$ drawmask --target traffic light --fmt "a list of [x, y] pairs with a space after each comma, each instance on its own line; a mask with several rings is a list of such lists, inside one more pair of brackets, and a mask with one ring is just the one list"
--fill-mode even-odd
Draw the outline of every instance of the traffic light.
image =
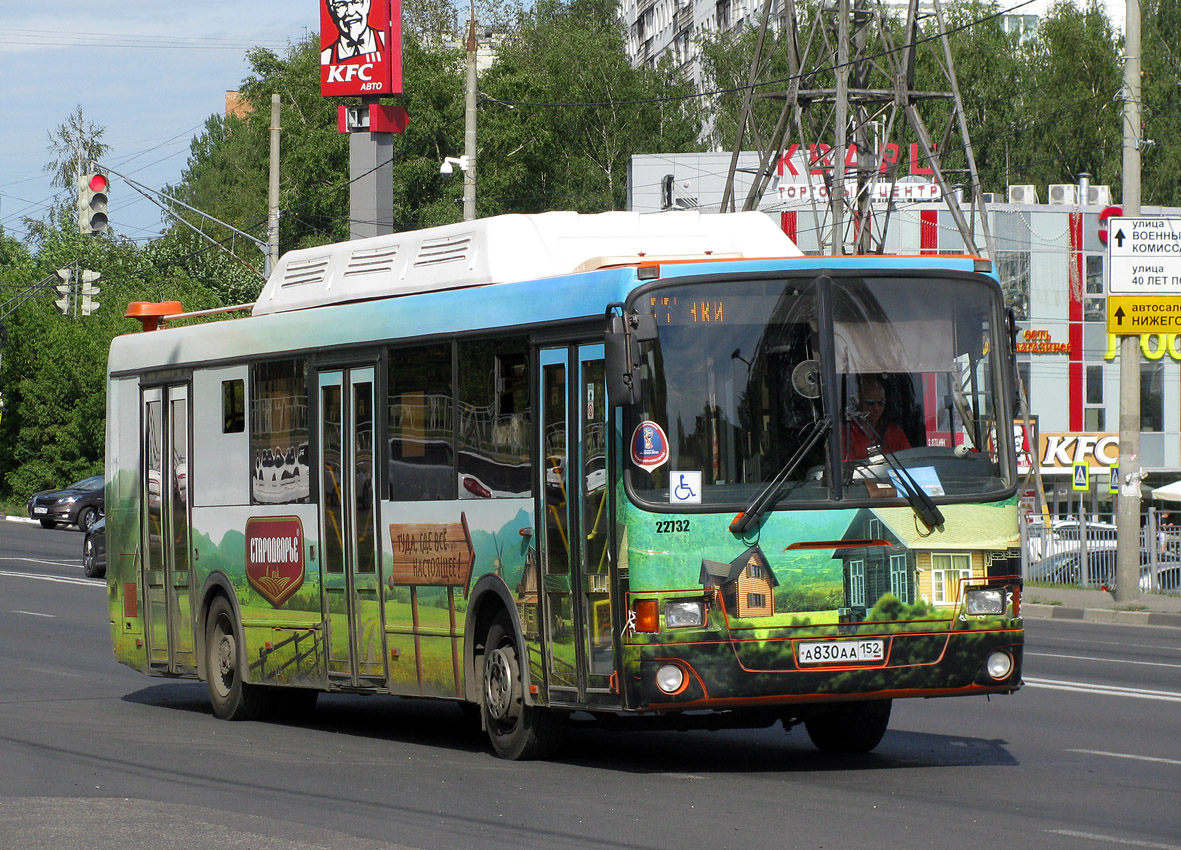
[[70, 310], [72, 282], [72, 268], [64, 268], [56, 271], [56, 276], [62, 282], [54, 284], [54, 288], [60, 297], [54, 300], [54, 304], [63, 315], [68, 315]]
[[92, 234], [106, 231], [108, 224], [107, 214], [109, 181], [106, 175], [99, 173], [80, 175], [77, 182], [78, 194], [77, 204], [79, 231], [84, 234]]
[[93, 299], [100, 293], [99, 287], [93, 284], [102, 276], [100, 272], [89, 270], [82, 270], [80, 291], [81, 305], [81, 315], [88, 316], [100, 307], [100, 303]]

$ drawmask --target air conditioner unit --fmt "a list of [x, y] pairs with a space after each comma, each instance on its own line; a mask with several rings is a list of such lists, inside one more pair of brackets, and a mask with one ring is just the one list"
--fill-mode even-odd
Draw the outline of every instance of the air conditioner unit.
[[1106, 185], [1092, 185], [1087, 188], [1085, 205], [1111, 206], [1111, 193], [1110, 186]]
[[1037, 191], [1034, 185], [1026, 184], [1008, 186], [1007, 193], [1008, 204], [1034, 204], [1038, 203]]
[[1052, 205], [1078, 205], [1078, 188], [1077, 184], [1050, 184], [1048, 187], [1048, 202]]

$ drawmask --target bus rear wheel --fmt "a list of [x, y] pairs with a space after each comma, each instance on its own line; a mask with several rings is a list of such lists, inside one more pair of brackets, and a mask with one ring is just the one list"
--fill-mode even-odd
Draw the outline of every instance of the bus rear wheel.
[[239, 628], [231, 604], [223, 597], [218, 597], [211, 605], [207, 621], [206, 639], [207, 683], [214, 715], [225, 720], [249, 720], [259, 718], [267, 712], [271, 699], [271, 692], [263, 686], [246, 684], [243, 680], [245, 657]]
[[828, 753], [867, 753], [877, 746], [887, 730], [892, 704], [891, 699], [862, 702], [853, 702], [834, 705], [818, 710], [804, 719], [805, 728], [812, 742], [820, 751]]
[[516, 760], [543, 758], [555, 752], [563, 741], [566, 729], [566, 716], [542, 707], [526, 705], [524, 698], [522, 674], [514, 630], [508, 616], [501, 615], [494, 622], [488, 633], [484, 654], [481, 708], [485, 726], [494, 750], [502, 758]]

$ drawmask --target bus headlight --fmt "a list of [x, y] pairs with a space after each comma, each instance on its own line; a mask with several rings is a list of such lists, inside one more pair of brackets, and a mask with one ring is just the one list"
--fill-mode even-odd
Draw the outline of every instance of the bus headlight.
[[690, 601], [681, 601], [667, 602], [664, 607], [665, 627], [671, 629], [680, 628], [699, 627], [703, 626], [705, 621], [703, 600], [692, 600]]
[[1012, 673], [1013, 667], [1013, 659], [1007, 652], [996, 650], [991, 653], [987, 660], [986, 667], [988, 675], [995, 680], [1002, 680], [1008, 677]]
[[967, 590], [965, 594], [965, 605], [966, 613], [970, 615], [996, 615], [1003, 614], [1005, 609], [1005, 595], [1002, 588], [973, 588]]
[[672, 664], [666, 664], [658, 669], [656, 675], [656, 684], [661, 691], [669, 695], [678, 693], [685, 686], [685, 674], [679, 666]]

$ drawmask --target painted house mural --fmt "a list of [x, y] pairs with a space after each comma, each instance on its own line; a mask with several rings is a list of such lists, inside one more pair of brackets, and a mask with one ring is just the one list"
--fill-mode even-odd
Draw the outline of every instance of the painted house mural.
[[[853, 621], [862, 619], [887, 592], [909, 605], [919, 600], [938, 607], [959, 604], [964, 585], [987, 576], [1010, 574], [1016, 570], [1010, 560], [1017, 558], [1018, 536], [1013, 518], [1001, 509], [975, 505], [947, 505], [940, 507], [948, 521], [943, 532], [938, 534], [923, 533], [909, 508], [862, 509], [857, 512], [844, 536], [850, 546], [836, 550], [833, 556], [842, 562], [847, 609], [841, 612]], [[992, 551], [996, 555], [986, 555], [981, 548]]]
[[727, 611], [736, 617], [767, 617], [775, 615], [774, 588], [778, 585], [778, 581], [769, 566], [766, 557], [758, 545], [753, 545], [728, 564], [703, 558], [699, 582], [706, 588], [717, 588], [720, 592]]

